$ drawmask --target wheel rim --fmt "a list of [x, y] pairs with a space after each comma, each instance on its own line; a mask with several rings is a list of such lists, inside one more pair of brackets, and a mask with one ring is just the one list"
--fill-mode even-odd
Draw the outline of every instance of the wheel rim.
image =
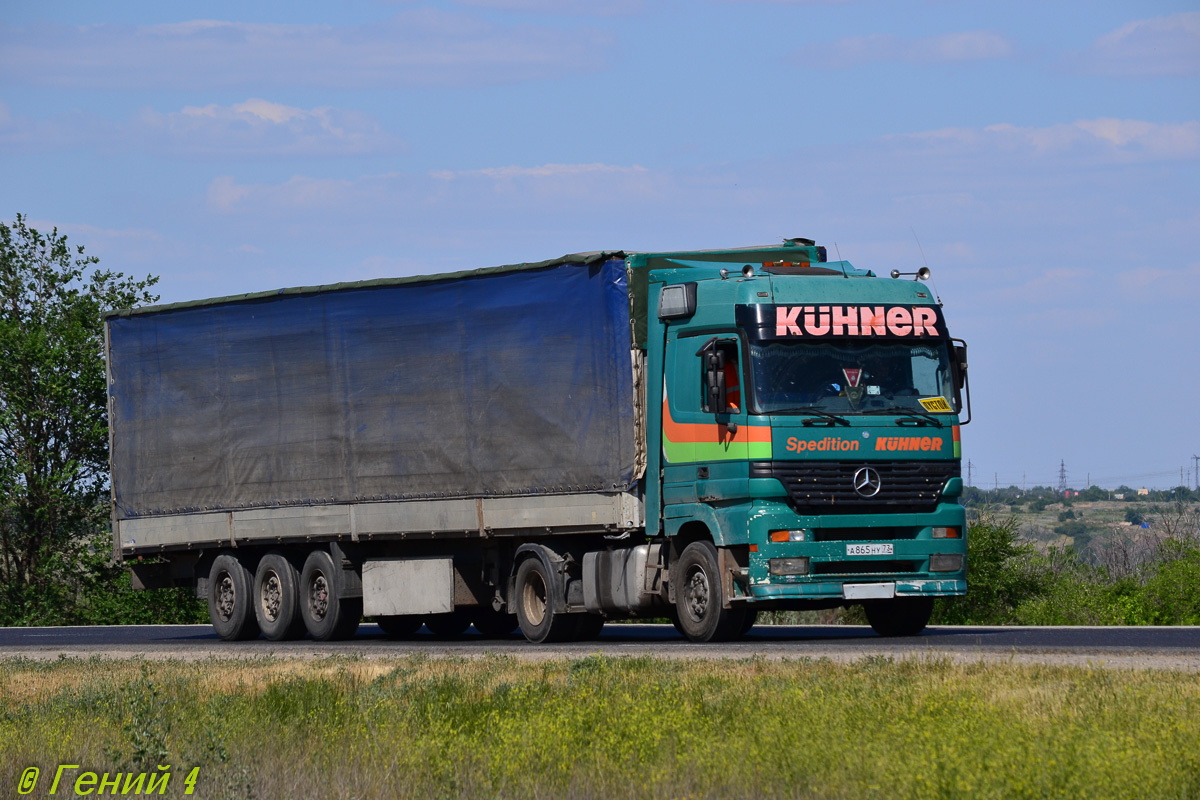
[[217, 584], [215, 608], [220, 619], [227, 622], [231, 619], [236, 603], [236, 596], [234, 584], [231, 575], [227, 572], [222, 572], [218, 578]]
[[690, 616], [697, 621], [703, 620], [706, 614], [710, 598], [710, 589], [707, 574], [700, 567], [695, 567], [689, 571], [685, 587], [686, 608]]
[[311, 581], [309, 595], [309, 605], [312, 618], [318, 621], [323, 620], [328, 613], [329, 601], [328, 582], [323, 574], [317, 572]]
[[546, 615], [547, 597], [546, 585], [541, 575], [536, 572], [530, 572], [527, 576], [522, 591], [522, 604], [524, 615], [531, 625], [536, 626], [541, 625]]
[[281, 581], [278, 574], [272, 570], [267, 575], [261, 586], [260, 595], [260, 603], [264, 618], [271, 623], [278, 620], [282, 603], [282, 592]]

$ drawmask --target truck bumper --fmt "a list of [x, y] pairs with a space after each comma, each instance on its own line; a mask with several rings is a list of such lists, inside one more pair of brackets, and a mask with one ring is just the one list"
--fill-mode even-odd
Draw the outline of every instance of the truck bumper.
[[[958, 596], [966, 593], [966, 510], [956, 503], [944, 502], [930, 513], [906, 514], [798, 516], [784, 503], [759, 500], [749, 518], [749, 566], [743, 602], [855, 599], [866, 596]], [[797, 531], [801, 539], [771, 542], [770, 531]], [[958, 528], [957, 538], [934, 538], [934, 528]], [[802, 574], [778, 574], [778, 566], [785, 558], [792, 569], [803, 568]], [[889, 552], [859, 555], [864, 546]]]

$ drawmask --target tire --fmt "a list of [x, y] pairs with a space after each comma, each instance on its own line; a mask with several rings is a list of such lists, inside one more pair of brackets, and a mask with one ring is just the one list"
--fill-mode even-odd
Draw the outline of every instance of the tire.
[[294, 565], [281, 554], [274, 551], [261, 558], [255, 573], [253, 595], [255, 616], [259, 627], [267, 640], [278, 641], [299, 639], [305, 635], [306, 629], [299, 610], [299, 587], [300, 576]]
[[555, 611], [552, 594], [554, 585], [553, 578], [539, 557], [531, 557], [521, 563], [516, 575], [515, 586], [515, 602], [517, 618], [523, 634], [530, 641], [536, 643], [564, 641], [574, 633], [575, 624], [570, 615]]
[[748, 633], [757, 622], [758, 615], [758, 611], [755, 610], [752, 610], [744, 612], [745, 617], [740, 630], [740, 634], [743, 636]]
[[347, 639], [354, 635], [361, 619], [362, 603], [361, 598], [342, 598], [338, 596], [335, 567], [331, 554], [322, 550], [313, 550], [306, 560], [301, 574], [300, 593], [300, 605], [304, 624], [311, 636], [318, 641], [329, 641]]
[[472, 623], [470, 616], [465, 611], [457, 610], [449, 613], [428, 615], [424, 619], [425, 627], [436, 637], [442, 639], [454, 639], [462, 637]]
[[383, 616], [375, 618], [377, 623], [386, 636], [393, 639], [401, 639], [410, 637], [416, 633], [424, 623], [421, 615], [397, 615], [395, 616]]
[[719, 574], [717, 550], [711, 542], [696, 541], [686, 547], [671, 571], [671, 580], [675, 581], [676, 609], [680, 630], [693, 642], [728, 641], [739, 637], [745, 616], [745, 611], [723, 608], [724, 599], [722, 582]]
[[472, 623], [476, 629], [485, 638], [504, 638], [512, 634], [517, 630], [519, 623], [516, 615], [512, 613], [500, 612], [488, 607], [482, 607], [472, 615]]
[[875, 632], [884, 637], [904, 637], [918, 635], [926, 626], [931, 616], [934, 602], [933, 598], [917, 597], [905, 597], [886, 600], [869, 601], [863, 604], [868, 621]]
[[208, 607], [213, 627], [217, 634], [225, 641], [243, 641], [256, 638], [260, 632], [253, 606], [253, 576], [249, 569], [234, 555], [225, 552], [215, 559], [209, 573], [208, 590]]
[[572, 638], [576, 641], [591, 641], [598, 638], [607, 620], [603, 615], [597, 614], [585, 613], [572, 615], [575, 619], [575, 630]]

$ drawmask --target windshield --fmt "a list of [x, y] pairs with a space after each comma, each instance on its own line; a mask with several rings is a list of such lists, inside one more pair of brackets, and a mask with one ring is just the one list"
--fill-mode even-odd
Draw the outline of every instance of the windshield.
[[767, 413], [808, 408], [837, 413], [867, 413], [895, 408], [926, 413], [950, 413], [954, 403], [954, 386], [947, 346], [942, 342], [913, 343], [831, 342], [815, 343], [789, 341], [752, 343], [750, 347], [754, 397], [759, 412]]

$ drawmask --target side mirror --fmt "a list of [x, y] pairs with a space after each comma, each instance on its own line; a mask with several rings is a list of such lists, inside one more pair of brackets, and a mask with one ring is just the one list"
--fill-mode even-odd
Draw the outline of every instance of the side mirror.
[[726, 352], [718, 346], [718, 339], [714, 337], [708, 340], [695, 354], [702, 358], [704, 393], [702, 409], [705, 413], [721, 414], [728, 413], [730, 409], [728, 401], [725, 369], [726, 363]]
[[705, 379], [706, 395], [703, 410], [707, 413], [724, 413], [727, 407], [726, 402], [727, 393], [725, 371], [725, 356], [723, 352], [715, 349], [707, 353], [705, 359]]
[[965, 406], [966, 414], [966, 419], [960, 420], [959, 425], [967, 425], [971, 420], [971, 414], [968, 372], [967, 345], [963, 340], [959, 339], [952, 340], [954, 364], [954, 372], [956, 395], [956, 400], [960, 414]]

